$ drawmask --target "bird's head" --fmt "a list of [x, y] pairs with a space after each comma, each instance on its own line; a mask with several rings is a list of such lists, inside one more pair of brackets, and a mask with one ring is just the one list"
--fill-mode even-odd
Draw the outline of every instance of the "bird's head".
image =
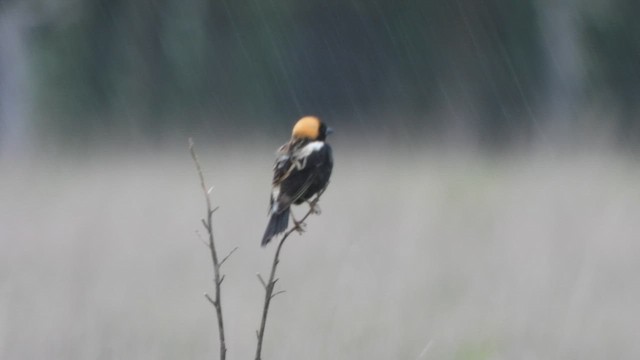
[[314, 116], [306, 116], [299, 119], [294, 126], [292, 132], [292, 138], [299, 139], [307, 139], [315, 141], [324, 141], [329, 134], [333, 132], [333, 130], [325, 125], [318, 117]]

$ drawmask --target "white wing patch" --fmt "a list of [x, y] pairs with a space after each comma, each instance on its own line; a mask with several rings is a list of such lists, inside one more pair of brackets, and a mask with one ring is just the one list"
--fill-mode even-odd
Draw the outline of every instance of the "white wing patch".
[[312, 152], [319, 151], [325, 145], [324, 142], [320, 141], [314, 141], [309, 143], [300, 149], [296, 157], [301, 158], [305, 158], [309, 156]]
[[280, 185], [276, 185], [278, 186], [273, 187], [271, 197], [272, 195], [273, 203], [272, 207], [270, 211], [271, 214], [275, 213], [279, 210], [278, 208], [278, 204], [277, 200], [279, 196], [280, 192]]

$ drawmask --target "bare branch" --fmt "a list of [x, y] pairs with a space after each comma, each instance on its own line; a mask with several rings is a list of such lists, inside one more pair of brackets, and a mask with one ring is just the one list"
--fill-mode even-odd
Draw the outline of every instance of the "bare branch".
[[295, 225], [285, 232], [277, 247], [272, 265], [270, 276], [268, 282], [265, 282], [259, 274], [257, 275], [262, 284], [265, 289], [265, 297], [260, 328], [257, 332], [257, 344], [255, 360], [261, 360], [261, 353], [268, 311], [271, 301], [275, 296], [284, 292], [284, 290], [273, 293], [275, 285], [279, 279], [275, 277], [277, 265], [279, 264], [279, 258], [282, 247], [287, 238], [295, 231], [305, 224], [304, 223], [308, 217], [316, 212], [315, 206], [316, 206], [324, 190], [323, 188], [316, 196], [313, 201], [310, 202], [310, 208], [300, 221]]
[[191, 155], [196, 167], [204, 197], [206, 202], [206, 219], [201, 219], [201, 223], [207, 232], [208, 236], [208, 244], [212, 261], [214, 275], [215, 293], [215, 299], [205, 293], [205, 298], [213, 305], [216, 311], [216, 315], [219, 333], [220, 360], [226, 360], [226, 347], [223, 318], [222, 314], [221, 295], [220, 297], [221, 290], [220, 286], [225, 276], [220, 274], [220, 265], [216, 251], [212, 226], [212, 215], [218, 208], [212, 209], [210, 195], [214, 187], [207, 187], [199, 160], [195, 150], [195, 146], [193, 140], [189, 137], [189, 147]]
[[267, 287], [267, 286], [264, 280], [258, 272], [256, 275], [262, 285], [265, 289], [266, 291]]
[[221, 267], [230, 256], [237, 250], [238, 250], [238, 247], [236, 247], [228, 253], [220, 262], [219, 266]]
[[277, 295], [282, 294], [286, 292], [286, 290], [283, 290], [279, 291], [271, 295], [271, 299], [272, 299], [277, 296]]
[[199, 176], [201, 187], [204, 193], [207, 206], [207, 208], [210, 212], [211, 207], [209, 195], [205, 182], [204, 176], [200, 165], [199, 160], [195, 151], [195, 145], [192, 138], [189, 138], [189, 147], [192, 158], [194, 161]]
[[212, 299], [208, 293], [204, 293], [205, 298], [215, 307], [217, 306], [215, 300]]
[[202, 236], [201, 236], [200, 232], [196, 230], [195, 232], [198, 237], [205, 246], [210, 247], [210, 244], [206, 242]]

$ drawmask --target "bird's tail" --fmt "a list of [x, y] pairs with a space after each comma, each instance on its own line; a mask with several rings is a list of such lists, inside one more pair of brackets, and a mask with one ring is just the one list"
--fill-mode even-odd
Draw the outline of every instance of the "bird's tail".
[[277, 235], [283, 232], [287, 229], [288, 225], [288, 221], [290, 213], [290, 209], [288, 208], [279, 213], [275, 212], [271, 213], [269, 221], [260, 245], [264, 246], [269, 243], [272, 238]]

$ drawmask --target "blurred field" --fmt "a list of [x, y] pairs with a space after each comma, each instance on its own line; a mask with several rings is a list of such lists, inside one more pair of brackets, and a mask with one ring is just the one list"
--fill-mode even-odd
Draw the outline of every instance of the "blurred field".
[[[272, 303], [263, 356], [270, 359], [640, 359], [640, 168], [637, 161], [606, 152], [585, 152], [559, 155], [543, 152], [494, 157], [443, 151], [351, 151], [335, 148], [337, 161], [332, 184], [321, 202], [322, 216], [310, 218], [306, 235], [288, 240], [279, 271], [281, 285], [287, 292]], [[62, 157], [46, 156], [38, 160], [2, 160], [0, 170], [0, 359], [201, 359], [217, 357], [217, 336], [213, 309], [201, 294], [212, 291], [209, 253], [194, 232], [205, 209], [193, 167], [186, 149]], [[214, 202], [221, 207], [214, 217], [218, 246], [224, 251], [240, 247], [226, 265], [223, 298], [230, 359], [252, 359], [263, 293], [254, 273], [267, 272], [275, 247], [259, 248], [259, 241], [265, 226], [273, 145], [251, 149], [225, 147], [199, 150], [210, 183], [215, 184]]]

